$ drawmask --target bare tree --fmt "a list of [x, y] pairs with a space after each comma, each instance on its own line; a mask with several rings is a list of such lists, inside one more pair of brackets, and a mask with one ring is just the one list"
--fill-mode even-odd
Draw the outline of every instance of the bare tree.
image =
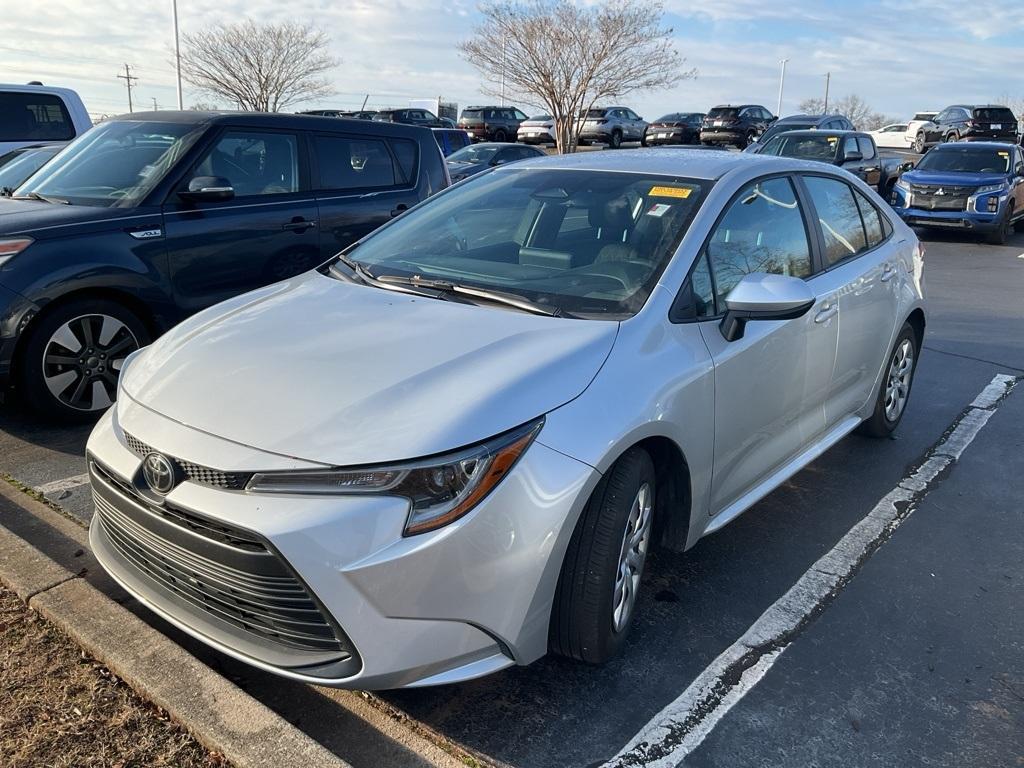
[[696, 70], [683, 70], [684, 61], [672, 45], [672, 29], [662, 26], [662, 5], [657, 1], [648, 3], [637, 0], [601, 0], [596, 4], [575, 3], [570, 0], [501, 0], [482, 6], [483, 20], [470, 39], [458, 45], [464, 58], [478, 69], [486, 81], [485, 91], [493, 96], [507, 96], [544, 109], [553, 116], [559, 153], [574, 152], [582, 124], [580, 116], [602, 99], [618, 98], [633, 92], [667, 87], [696, 75]]
[[339, 62], [327, 54], [329, 39], [326, 33], [311, 26], [294, 23], [262, 24], [248, 20], [237, 24], [224, 25], [183, 36], [182, 73], [187, 81], [212, 97], [225, 100], [243, 110], [276, 112], [295, 103], [325, 97], [335, 92], [329, 81], [320, 76]]
[[[893, 118], [874, 111], [866, 101], [857, 94], [850, 94], [830, 101], [828, 107], [830, 113], [845, 115], [858, 130], [873, 130], [891, 122], [897, 122]], [[800, 111], [807, 114], [823, 114], [825, 110], [824, 99], [817, 97], [804, 99], [799, 105]]]

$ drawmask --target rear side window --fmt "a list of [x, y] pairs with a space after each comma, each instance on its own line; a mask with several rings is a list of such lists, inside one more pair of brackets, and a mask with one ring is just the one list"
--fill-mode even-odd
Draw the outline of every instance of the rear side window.
[[835, 179], [813, 176], [804, 178], [816, 210], [825, 241], [825, 260], [829, 266], [866, 250], [868, 246], [860, 211], [854, 197], [853, 190], [845, 183]]
[[873, 248], [881, 243], [886, 237], [886, 233], [883, 227], [881, 214], [869, 200], [859, 191], [854, 190], [854, 194], [863, 222], [867, 239], [868, 248]]
[[355, 189], [388, 187], [396, 184], [395, 166], [385, 142], [379, 139], [332, 136], [316, 136], [316, 143], [321, 189]]
[[875, 151], [873, 143], [868, 137], [858, 137], [857, 142], [864, 159], [867, 160], [875, 157]]
[[731, 205], [706, 244], [704, 252], [710, 263], [715, 285], [715, 305], [719, 313], [725, 309], [724, 300], [744, 275], [758, 272], [805, 277], [812, 274], [810, 248], [803, 215], [792, 183], [787, 177], [755, 181], [744, 188]]
[[390, 139], [389, 143], [397, 161], [402, 180], [407, 183], [411, 182], [416, 178], [418, 154], [418, 146], [414, 141], [403, 139]]
[[63, 101], [57, 95], [36, 93], [0, 92], [0, 141], [62, 141], [69, 140], [75, 136], [75, 129]]

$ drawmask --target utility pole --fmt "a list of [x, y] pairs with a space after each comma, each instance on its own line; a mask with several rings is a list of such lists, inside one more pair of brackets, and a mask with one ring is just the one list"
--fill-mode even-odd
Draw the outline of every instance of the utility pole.
[[501, 77], [500, 95], [501, 101], [500, 106], [505, 107], [505, 73], [506, 51], [506, 42], [507, 36], [503, 36], [502, 43]]
[[153, 106], [153, 111], [158, 111], [159, 108], [155, 97], [151, 97], [151, 99]]
[[781, 118], [782, 102], [784, 85], [786, 70], [786, 65], [789, 60], [790, 59], [786, 58], [781, 60], [781, 72], [776, 116]]
[[826, 80], [825, 91], [824, 103], [823, 108], [823, 114], [828, 114], [828, 103], [830, 83], [830, 72], [827, 72], [825, 76]]
[[183, 99], [181, 73], [181, 63], [179, 37], [178, 19], [177, 10], [177, 0], [172, 0], [172, 6], [173, 26], [176, 72], [176, 79], [178, 110], [183, 110]]
[[133, 81], [138, 81], [137, 77], [131, 74], [129, 64], [125, 63], [125, 75], [117, 75], [118, 78], [125, 80], [128, 94], [129, 113], [133, 112], [132, 95]]

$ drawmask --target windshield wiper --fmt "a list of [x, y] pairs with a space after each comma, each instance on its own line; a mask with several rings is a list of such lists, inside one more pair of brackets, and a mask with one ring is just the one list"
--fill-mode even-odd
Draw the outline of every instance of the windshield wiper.
[[30, 199], [55, 204], [71, 205], [68, 200], [56, 197], [43, 195], [36, 192], [30, 192], [25, 195], [12, 196], [12, 199]]
[[409, 277], [397, 275], [378, 275], [375, 280], [382, 283], [390, 283], [398, 285], [433, 289], [446, 294], [473, 297], [513, 307], [524, 311], [547, 316], [558, 317], [565, 316], [560, 307], [553, 307], [533, 301], [517, 294], [460, 284], [449, 281], [423, 277], [416, 275]]

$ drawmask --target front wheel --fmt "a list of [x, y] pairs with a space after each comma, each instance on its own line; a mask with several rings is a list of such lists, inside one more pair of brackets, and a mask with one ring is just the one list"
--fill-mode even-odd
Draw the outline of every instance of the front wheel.
[[120, 369], [126, 356], [150, 342], [149, 333], [141, 320], [123, 305], [104, 299], [79, 299], [59, 307], [42, 318], [29, 333], [22, 353], [17, 361], [19, 388], [27, 401], [36, 411], [46, 416], [66, 420], [86, 420], [97, 416], [114, 402]]
[[1007, 205], [1006, 210], [996, 229], [989, 233], [987, 237], [987, 243], [995, 245], [1005, 245], [1014, 226], [1012, 223], [1013, 213], [1014, 209], [1012, 203]]
[[863, 434], [874, 437], [888, 437], [895, 431], [902, 418], [909, 399], [919, 351], [919, 346], [915, 331], [909, 323], [904, 323], [898, 336], [888, 360], [872, 415], [860, 425], [859, 431]]
[[635, 608], [647, 554], [651, 542], [655, 500], [655, 470], [649, 454], [641, 448], [632, 448], [620, 457], [604, 476], [588, 501], [573, 533], [562, 565], [550, 622], [549, 645], [553, 652], [593, 664], [603, 663], [615, 656], [624, 644]]

